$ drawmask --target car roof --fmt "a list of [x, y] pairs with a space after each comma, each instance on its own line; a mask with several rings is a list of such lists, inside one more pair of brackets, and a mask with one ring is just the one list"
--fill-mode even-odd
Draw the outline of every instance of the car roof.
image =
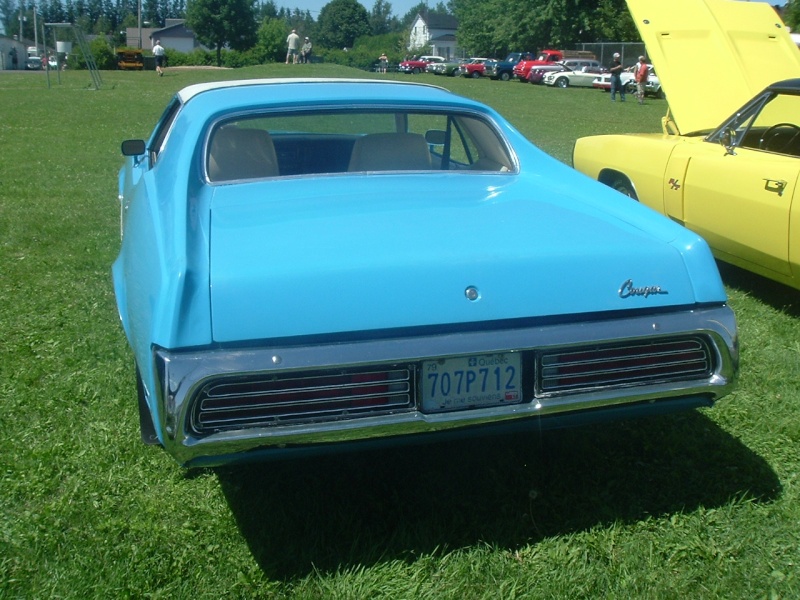
[[182, 111], [192, 120], [204, 122], [226, 113], [274, 108], [283, 109], [314, 109], [324, 106], [328, 108], [340, 107], [345, 110], [351, 107], [402, 107], [406, 109], [439, 107], [449, 110], [479, 112], [495, 119], [497, 113], [483, 103], [455, 94], [444, 88], [424, 83], [371, 79], [310, 79], [282, 78], [278, 79], [246, 80], [197, 84], [183, 89], [176, 94], [184, 107]]
[[320, 89], [320, 85], [330, 86], [335, 84], [336, 87], [347, 88], [359, 88], [379, 86], [389, 89], [410, 87], [416, 89], [425, 88], [451, 93], [442, 87], [424, 83], [361, 79], [327, 78], [272, 78], [268, 79], [260, 79], [217, 81], [190, 85], [180, 90], [177, 95], [184, 104], [197, 95], [207, 92], [227, 90], [237, 88], [245, 88], [259, 86], [279, 86], [283, 88], [290, 87], [294, 89], [298, 86], [309, 86], [306, 91], [311, 92]]
[[791, 93], [795, 94], [800, 93], [800, 78], [793, 78], [795, 79], [790, 79], [773, 83], [769, 86], [768, 90], [784, 93]]
[[728, 0], [627, 0], [628, 7], [667, 96], [672, 118], [682, 134], [712, 129], [760, 91], [774, 82], [800, 76], [800, 53], [773, 7], [764, 2], [732, 2]]

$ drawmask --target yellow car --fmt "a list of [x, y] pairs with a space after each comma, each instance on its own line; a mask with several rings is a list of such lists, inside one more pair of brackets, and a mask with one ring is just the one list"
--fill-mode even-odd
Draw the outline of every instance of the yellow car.
[[663, 134], [609, 135], [577, 139], [573, 154], [573, 167], [662, 213], [705, 237], [716, 257], [800, 290], [800, 53], [772, 7], [765, 3], [723, 0], [628, 0], [628, 5], [660, 78], [670, 107], [662, 122]]

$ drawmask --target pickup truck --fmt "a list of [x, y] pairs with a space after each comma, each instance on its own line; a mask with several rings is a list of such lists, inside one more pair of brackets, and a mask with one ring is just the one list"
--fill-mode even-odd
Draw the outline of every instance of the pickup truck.
[[513, 77], [515, 65], [523, 60], [533, 60], [537, 54], [530, 52], [512, 52], [502, 61], [489, 61], [485, 63], [485, 67], [484, 74], [494, 80], [498, 80], [507, 81]]
[[535, 58], [527, 59], [518, 61], [513, 70], [513, 76], [523, 83], [527, 82], [529, 73], [532, 68], [545, 65], [550, 65], [570, 58], [593, 59], [597, 58], [593, 53], [586, 51], [554, 50], [549, 49], [541, 50]]

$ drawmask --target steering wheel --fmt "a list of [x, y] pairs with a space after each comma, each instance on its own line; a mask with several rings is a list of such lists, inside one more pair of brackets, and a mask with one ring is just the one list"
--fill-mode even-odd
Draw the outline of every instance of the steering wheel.
[[[759, 141], [759, 149], [776, 152], [780, 152], [790, 146], [790, 145], [800, 133], [800, 126], [793, 123], [784, 122], [773, 125], [767, 128], [762, 135]], [[778, 139], [778, 129], [783, 128], [791, 129], [793, 132], [788, 139], [783, 142], [779, 147], [771, 148], [771, 142]]]

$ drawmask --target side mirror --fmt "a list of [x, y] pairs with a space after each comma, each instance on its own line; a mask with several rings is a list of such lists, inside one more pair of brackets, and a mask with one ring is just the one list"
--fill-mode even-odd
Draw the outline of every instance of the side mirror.
[[121, 151], [124, 156], [139, 156], [144, 154], [146, 150], [145, 141], [138, 139], [124, 140], [121, 145]]
[[726, 155], [736, 155], [735, 148], [736, 132], [731, 128], [726, 128], [723, 132], [720, 139], [720, 144], [724, 147], [726, 151]]
[[431, 145], [444, 145], [446, 140], [446, 130], [428, 130], [425, 134], [425, 138], [427, 143]]

